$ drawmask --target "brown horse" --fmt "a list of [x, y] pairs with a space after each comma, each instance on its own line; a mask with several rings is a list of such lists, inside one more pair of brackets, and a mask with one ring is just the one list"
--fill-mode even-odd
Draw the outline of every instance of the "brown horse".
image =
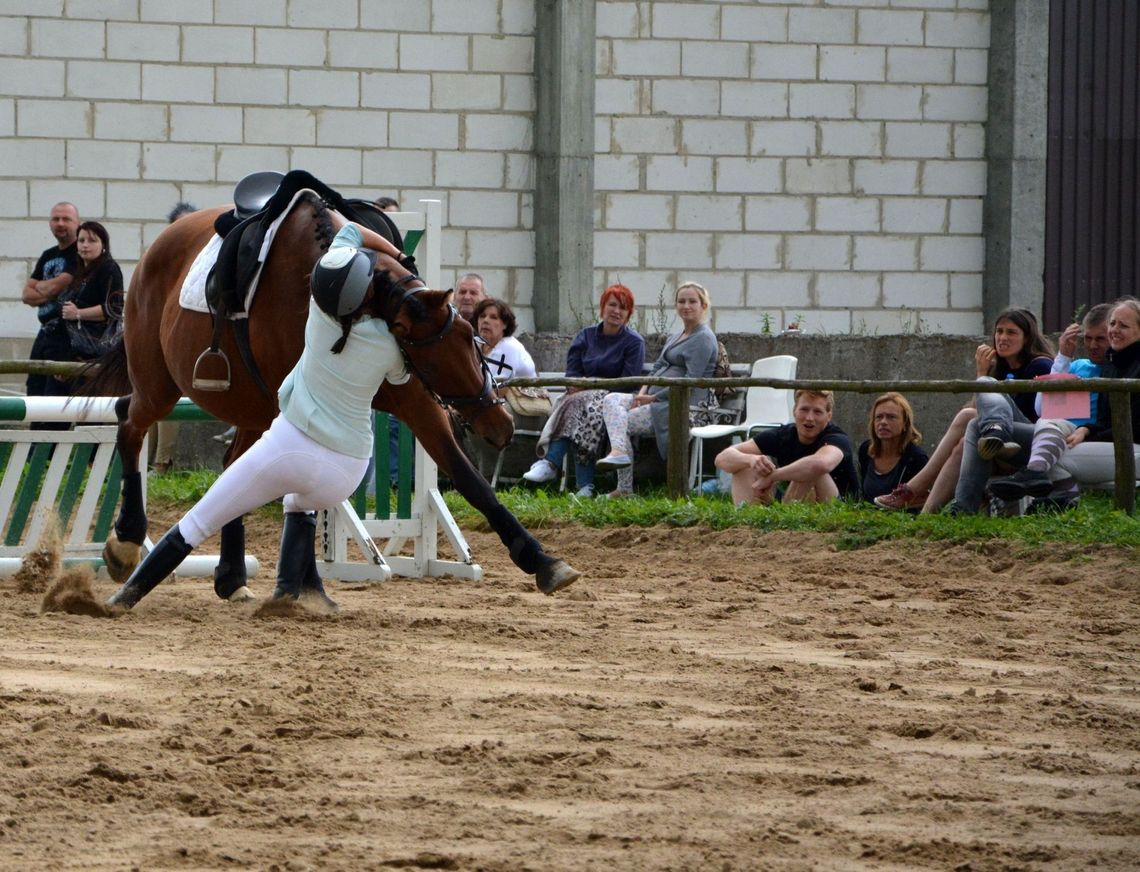
[[[142, 440], [151, 424], [167, 415], [184, 394], [206, 411], [238, 428], [223, 461], [227, 466], [257, 440], [277, 414], [276, 389], [302, 354], [309, 299], [308, 274], [332, 239], [332, 229], [324, 202], [307, 192], [282, 222], [261, 274], [258, 293], [249, 313], [249, 347], [269, 393], [265, 392], [243, 364], [232, 331], [224, 330], [220, 347], [231, 363], [231, 387], [225, 391], [201, 391], [193, 386], [195, 362], [212, 338], [212, 316], [180, 307], [179, 292], [195, 257], [213, 235], [214, 221], [225, 209], [203, 210], [172, 223], [155, 240], [134, 270], [126, 300], [123, 340], [98, 361], [99, 367], [81, 390], [87, 396], [126, 394], [115, 404], [120, 423], [116, 442], [123, 464], [122, 506], [103, 556], [111, 576], [124, 582], [137, 564], [147, 529], [139, 462]], [[458, 446], [444, 403], [450, 406], [479, 434], [498, 448], [508, 444], [514, 432], [510, 416], [494, 396], [493, 383], [474, 344], [471, 326], [450, 306], [450, 291], [430, 290], [392, 258], [380, 255], [374, 280], [373, 316], [384, 318], [414, 374], [404, 385], [383, 384], [372, 402], [375, 409], [391, 412], [405, 422], [461, 495], [487, 518], [522, 571], [536, 576], [537, 587], [547, 595], [573, 582], [580, 574], [562, 560], [550, 556], [498, 499]], [[240, 517], [222, 528], [220, 561], [215, 573], [215, 592], [224, 599], [246, 599], [244, 524]]]

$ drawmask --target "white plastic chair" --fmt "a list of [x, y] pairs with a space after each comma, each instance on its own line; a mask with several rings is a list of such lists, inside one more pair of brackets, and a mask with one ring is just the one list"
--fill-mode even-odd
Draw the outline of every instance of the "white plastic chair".
[[[747, 389], [745, 401], [744, 420], [735, 424], [713, 424], [691, 428], [690, 489], [696, 487], [700, 481], [703, 464], [703, 446], [705, 440], [717, 439], [730, 436], [744, 438], [754, 430], [774, 428], [793, 421], [793, 390], [754, 386]], [[756, 360], [751, 369], [751, 378], [795, 379], [799, 359], [790, 355], [778, 355]]]

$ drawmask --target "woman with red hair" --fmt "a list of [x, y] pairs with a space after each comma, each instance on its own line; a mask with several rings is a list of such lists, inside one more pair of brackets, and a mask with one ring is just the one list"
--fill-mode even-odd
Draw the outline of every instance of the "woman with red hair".
[[[554, 409], [543, 430], [537, 449], [540, 458], [523, 477], [527, 482], [540, 483], [554, 480], [571, 445], [576, 449], [576, 483], [578, 496], [589, 497], [594, 495], [594, 463], [602, 451], [606, 432], [601, 411], [607, 391], [570, 388]], [[566, 376], [571, 377], [617, 378], [642, 375], [645, 356], [645, 340], [629, 324], [635, 306], [632, 292], [625, 285], [613, 284], [603, 292], [599, 305], [600, 321], [581, 330], [574, 339], [567, 355]]]

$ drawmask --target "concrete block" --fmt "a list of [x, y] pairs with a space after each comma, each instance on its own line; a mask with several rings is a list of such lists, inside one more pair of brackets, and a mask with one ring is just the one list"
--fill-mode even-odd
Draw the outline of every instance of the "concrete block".
[[645, 261], [648, 266], [660, 268], [667, 267], [682, 268], [687, 270], [700, 269], [712, 269], [712, 253], [713, 235], [709, 233], [686, 232], [682, 233], [646, 233], [646, 248]]
[[[250, 173], [265, 170], [284, 172], [291, 168], [289, 147], [284, 145], [276, 147], [243, 145], [223, 145], [218, 147], [217, 172], [217, 180], [224, 183], [225, 191], [218, 197], [213, 198], [217, 203], [232, 202], [233, 194], [233, 184]], [[199, 202], [209, 202], [203, 195], [199, 195]]]
[[215, 177], [215, 149], [213, 145], [198, 144], [143, 143], [142, 150], [143, 159], [142, 178], [150, 180], [195, 181], [212, 181]]
[[140, 21], [159, 21], [183, 24], [192, 23], [212, 23], [214, 3], [210, 0], [139, 0]]
[[884, 81], [886, 74], [886, 48], [878, 46], [821, 46], [820, 51], [820, 79], [824, 81], [838, 81], [855, 82], [859, 81], [878, 82]]
[[87, 101], [67, 100], [35, 100], [21, 99], [16, 102], [16, 136], [28, 137], [84, 138], [90, 136], [92, 117], [92, 107]]
[[599, 154], [595, 158], [594, 174], [596, 191], [613, 191], [620, 190], [635, 191], [640, 189], [640, 158], [636, 155]]
[[733, 269], [754, 270], [778, 270], [781, 265], [781, 236], [777, 234], [745, 233], [721, 233], [715, 235], [715, 266], [717, 270]]
[[913, 48], [892, 46], [887, 49], [886, 75], [887, 81], [892, 83], [937, 84], [948, 84], [954, 81], [954, 53], [951, 49], [917, 47]]
[[326, 32], [319, 30], [257, 28], [255, 36], [255, 56], [257, 64], [283, 67], [288, 69], [311, 66], [324, 66], [328, 56]]
[[657, 2], [650, 5], [652, 38], [664, 38], [714, 40], [720, 36], [720, 8], [714, 4], [704, 4]]
[[0, 181], [0, 218], [31, 218], [28, 207], [28, 183], [22, 180], [13, 180], [9, 181]]
[[506, 189], [533, 192], [534, 186], [536, 161], [534, 155], [528, 154], [513, 153], [505, 155], [506, 161]]
[[396, 148], [447, 149], [456, 150], [459, 145], [459, 117], [453, 114], [418, 112], [390, 112], [389, 117], [389, 143]]
[[854, 160], [854, 192], [862, 194], [887, 194], [910, 195], [919, 193], [919, 165], [918, 161], [894, 160]]
[[393, 73], [364, 73], [362, 77], [361, 90], [361, 106], [386, 109], [406, 109], [425, 110], [431, 108], [431, 76], [427, 74]]
[[754, 121], [751, 130], [751, 153], [757, 155], [788, 156], [812, 156], [817, 154], [817, 133], [816, 124], [812, 121]]
[[983, 200], [979, 198], [969, 198], [965, 199], [951, 199], [950, 206], [949, 232], [953, 233], [972, 234], [980, 235], [983, 231]]
[[311, 148], [299, 147], [292, 150], [291, 159], [293, 166], [305, 169], [332, 186], [337, 187], [362, 184], [363, 177], [362, 168], [362, 155], [360, 149], [340, 148]]
[[164, 220], [164, 214], [181, 198], [178, 184], [171, 182], [109, 182], [106, 186], [106, 195], [107, 213], [119, 219], [140, 220]]
[[797, 197], [782, 195], [775, 196], [745, 196], [744, 230], [753, 231], [793, 232], [811, 230], [812, 199], [808, 197]]
[[788, 114], [788, 86], [781, 83], [724, 81], [721, 85], [721, 114], [729, 116], [740, 116], [750, 118], [786, 118]]
[[520, 196], [517, 192], [481, 191], [476, 192], [455, 190], [451, 192], [449, 200], [449, 220], [452, 225], [466, 227], [491, 227], [516, 228], [520, 226]]
[[163, 141], [168, 139], [169, 126], [166, 106], [147, 104], [102, 103], [94, 103], [94, 137], [100, 139], [124, 139], [150, 141]]
[[[708, 191], [713, 190], [714, 160], [710, 157], [664, 155], [651, 155], [646, 160], [646, 191]], [[719, 229], [714, 227], [708, 227], [704, 229]]]
[[692, 273], [687, 271], [683, 277], [684, 281], [698, 281], [708, 289], [710, 300], [710, 325], [715, 333], [718, 316], [727, 316], [729, 312], [743, 305], [746, 278], [745, 273], [720, 270], [714, 274], [704, 277], [693, 278]]
[[300, 70], [288, 71], [288, 100], [290, 104], [314, 108], [322, 106], [355, 107], [360, 106], [360, 74], [354, 71]]
[[316, 140], [316, 117], [313, 111], [305, 109], [287, 109], [250, 107], [245, 110], [244, 141], [249, 144], [278, 144], [295, 146], [314, 145]]
[[457, 152], [441, 151], [436, 154], [436, 185], [453, 188], [502, 188], [504, 181], [504, 156], [493, 152]]
[[821, 272], [816, 275], [816, 297], [818, 306], [822, 308], [846, 307], [851, 308], [867, 308], [880, 306], [880, 277], [878, 273], [838, 272]]
[[842, 159], [812, 159], [788, 158], [785, 163], [785, 186], [788, 193], [847, 193], [852, 191], [852, 183], [850, 162]]
[[[232, 201], [233, 190], [234, 184], [249, 172], [269, 168], [276, 169], [283, 172], [288, 169], [287, 155], [283, 150], [279, 150], [284, 155], [279, 163], [269, 164], [265, 163], [255, 164], [253, 169], [245, 171], [236, 177], [227, 177], [224, 181], [211, 183], [186, 183], [181, 186], [183, 198], [190, 202], [212, 206], [222, 205]], [[277, 150], [250, 148], [249, 151], [275, 151]], [[238, 148], [232, 145], [228, 148]]]
[[722, 4], [720, 38], [724, 40], [738, 40], [760, 43], [779, 43], [787, 41], [788, 27], [786, 9]]
[[243, 109], [238, 106], [185, 106], [175, 105], [170, 107], [170, 140], [175, 141], [222, 143], [240, 142], [243, 134]]
[[595, 154], [608, 153], [614, 150], [614, 146], [612, 132], [613, 124], [612, 120], [609, 116], [599, 115], [596, 114], [594, 120], [594, 148]]
[[954, 157], [961, 159], [980, 159], [985, 157], [985, 127], [980, 124], [967, 124], [959, 123], [954, 125], [953, 133]]
[[613, 38], [628, 39], [640, 36], [640, 20], [637, 2], [606, 2], [596, 3], [596, 33], [598, 38]]
[[[753, 309], [772, 307], [786, 307], [790, 310], [806, 310], [811, 306], [810, 289], [811, 272], [750, 272], [747, 278], [746, 305]], [[781, 329], [783, 324], [773, 324], [773, 329]]]
[[887, 122], [885, 126], [886, 133], [885, 156], [890, 157], [946, 158], [951, 157], [951, 140], [952, 126], [947, 123], [923, 122]]
[[23, 257], [24, 261], [18, 261], [17, 281], [5, 286], [16, 289], [17, 294], [26, 282], [40, 253], [55, 242], [48, 231], [46, 218], [34, 220], [0, 220], [0, 238], [4, 238], [6, 249]]
[[947, 204], [945, 199], [932, 197], [925, 198], [915, 197], [888, 197], [883, 200], [883, 230], [890, 233], [944, 233], [947, 223]]
[[536, 13], [533, 0], [502, 0], [500, 16], [500, 31], [504, 34], [534, 36], [536, 23]]
[[988, 49], [990, 42], [990, 15], [980, 12], [967, 11], [965, 12], [926, 12], [926, 44], [932, 46], [941, 46]]
[[883, 120], [912, 120], [917, 121], [923, 119], [922, 106], [923, 87], [916, 85], [856, 85], [857, 115], [860, 119]]
[[400, 70], [419, 70], [435, 72], [467, 72], [470, 67], [469, 57], [470, 53], [468, 37], [460, 35], [433, 35], [409, 33], [401, 33], [399, 39]]
[[[67, 13], [70, 18], [102, 20], [109, 22], [138, 20], [139, 6], [137, 0], [67, 0]], [[31, 0], [22, 4], [35, 9], [31, 14], [47, 16], [55, 16], [61, 14], [57, 10], [63, 5], [52, 0], [48, 2], [38, 2]]]
[[473, 230], [467, 232], [467, 240], [472, 260], [492, 266], [534, 268], [534, 235], [532, 231]]
[[[638, 114], [641, 107], [640, 102], [641, 84], [638, 80], [626, 79], [599, 78], [595, 82], [595, 110], [597, 114], [631, 115]], [[713, 100], [716, 96], [716, 83], [706, 83], [712, 85]], [[654, 106], [655, 111], [671, 111], [664, 109], [659, 109]], [[657, 96], [655, 88], [654, 98], [655, 104]], [[702, 105], [708, 106], [707, 99]], [[658, 82], [654, 85], [667, 84]]]
[[953, 274], [949, 276], [950, 300], [950, 307], [956, 309], [963, 309], [980, 311], [983, 306], [984, 283], [982, 274], [977, 273], [969, 274]]
[[793, 43], [816, 44], [847, 44], [855, 42], [855, 12], [851, 10], [828, 8], [794, 8], [789, 10], [788, 31], [788, 41]]
[[29, 35], [29, 20], [25, 18], [10, 18], [0, 17], [0, 56], [16, 55], [23, 56], [28, 55]]
[[677, 197], [676, 206], [676, 227], [685, 229], [689, 228], [712, 231], [738, 231], [744, 229], [742, 197], [736, 196], [727, 196], [682, 194]]
[[948, 279], [946, 275], [908, 272], [904, 273], [884, 273], [883, 278], [883, 307], [904, 307], [914, 309], [942, 309], [948, 306]]
[[611, 229], [666, 230], [673, 228], [673, 198], [669, 195], [612, 193], [604, 196], [604, 228]]
[[684, 119], [681, 128], [681, 148], [689, 154], [719, 155], [747, 155], [749, 150], [748, 137], [748, 125], [746, 121]]
[[534, 113], [536, 106], [536, 85], [534, 77], [527, 75], [503, 75], [503, 109], [510, 112]]
[[16, 101], [12, 99], [6, 99], [0, 98], [0, 137], [14, 137], [16, 130], [16, 114], [15, 109]]
[[175, 25], [108, 22], [107, 27], [107, 58], [136, 61], [158, 61], [177, 62], [181, 59], [180, 38], [180, 29]]
[[[42, 217], [45, 229], [51, 207], [58, 202], [67, 201], [74, 203], [78, 208], [81, 219], [92, 218], [97, 219], [110, 213], [106, 206], [105, 194], [107, 185], [102, 179], [84, 180], [69, 179], [57, 176], [52, 178], [33, 180], [29, 183], [29, 207], [28, 214], [33, 217]], [[48, 243], [44, 243], [36, 252], [37, 255]]]
[[988, 88], [979, 86], [946, 86], [930, 85], [925, 88], [924, 118], [930, 120], [981, 122], [986, 120], [988, 113]]
[[924, 13], [920, 11], [873, 9], [858, 9], [858, 43], [897, 46], [923, 46], [923, 35]]
[[215, 99], [214, 83], [214, 67], [197, 67], [147, 63], [142, 65], [142, 100], [154, 102], [185, 103], [213, 103]]
[[854, 121], [820, 121], [819, 126], [821, 137], [821, 155], [826, 157], [841, 156], [870, 157], [879, 157], [883, 155], [883, 136], [882, 125], [878, 122]]
[[354, 29], [358, 27], [358, 0], [322, 0], [318, 3], [304, 3], [290, 2], [287, 8], [287, 26], [298, 28], [331, 28]]
[[782, 191], [782, 161], [777, 159], [724, 157], [715, 159], [715, 167], [716, 179], [715, 190], [720, 193], [772, 193]]
[[925, 271], [941, 271], [967, 273], [981, 273], [984, 268], [984, 239], [980, 236], [961, 237], [945, 236], [922, 236], [921, 259], [921, 269]]
[[815, 202], [816, 208], [814, 229], [818, 231], [828, 231], [877, 232], [881, 229], [880, 202], [876, 197], [818, 197]]
[[804, 80], [811, 81], [817, 79], [818, 47], [814, 45], [783, 45], [762, 43], [752, 45], [751, 58], [751, 78], [784, 81]]
[[329, 31], [328, 36], [328, 65], [333, 68], [351, 68], [362, 72], [368, 70], [386, 70], [395, 69], [398, 64], [398, 34], [391, 33], [338, 31]]
[[927, 161], [924, 166], [922, 177], [922, 192], [927, 195], [968, 196], [983, 196], [986, 192], [987, 164], [983, 161], [954, 160], [952, 161]]
[[[139, 143], [73, 140], [68, 143], [66, 169], [66, 175], [77, 178], [136, 179], [141, 178], [141, 149]], [[40, 142], [41, 149], [47, 144]], [[47, 175], [38, 172], [33, 175]], [[6, 161], [4, 166], [11, 166]]]
[[382, 111], [372, 110], [352, 110], [322, 109], [316, 111], [316, 144], [320, 147], [334, 146], [364, 148], [380, 148], [387, 145], [388, 137], [388, 114]]
[[974, 312], [964, 311], [926, 311], [922, 313], [922, 323], [929, 333], [953, 336], [980, 336], [984, 331], [982, 314], [979, 310]]
[[108, 61], [76, 61], [68, 62], [67, 85], [67, 96], [106, 99], [118, 99], [137, 100], [140, 95], [140, 65], [135, 63]]
[[613, 268], [626, 267], [636, 267], [640, 265], [640, 246], [641, 234], [632, 232], [595, 231], [593, 235], [594, 245], [594, 262], [596, 266]]
[[854, 269], [861, 271], [909, 271], [919, 269], [918, 253], [919, 241], [917, 237], [895, 236], [879, 235], [881, 236], [857, 236], [854, 240]]
[[746, 43], [686, 41], [681, 43], [681, 72], [684, 77], [712, 77], [721, 79], [748, 78], [750, 69], [750, 48]]
[[67, 19], [33, 18], [30, 22], [30, 55], [35, 56], [78, 58], [103, 58], [105, 49], [105, 28], [103, 22]]
[[454, 32], [467, 34], [486, 33], [498, 34], [499, 30], [499, 0], [433, 0], [432, 7], [431, 30], [438, 33]]
[[238, 64], [254, 62], [253, 27], [229, 26], [196, 26], [190, 25], [182, 28], [183, 62], [199, 63]]
[[845, 270], [851, 267], [851, 237], [841, 234], [830, 235], [816, 234], [797, 234], [785, 236], [785, 268], [792, 270]]
[[613, 74], [621, 76], [677, 76], [681, 74], [681, 43], [674, 40], [655, 40], [639, 39], [633, 40], [615, 39], [612, 43]]
[[832, 310], [824, 309], [816, 309], [808, 313], [800, 323], [800, 328], [803, 333], [829, 335], [836, 334], [843, 335], [851, 333], [855, 313], [847, 309]]
[[954, 76], [953, 80], [956, 84], [985, 86], [988, 82], [988, 50], [982, 49], [963, 49], [954, 50]]
[[361, 0], [360, 16], [362, 28], [373, 31], [390, 31], [402, 33], [411, 32], [428, 32], [431, 28], [431, 5], [426, 3], [409, 3], [404, 0]]
[[481, 36], [477, 35], [472, 38], [473, 63], [472, 70], [478, 72], [496, 72], [532, 75], [535, 71], [534, 62], [534, 37]]
[[848, 84], [825, 84], [792, 82], [789, 87], [789, 115], [793, 118], [850, 118], [855, 116], [856, 105], [855, 100], [856, 91], [855, 86]]
[[67, 67], [63, 61], [14, 58], [0, 58], [0, 76], [6, 96], [17, 97], [21, 96], [36, 97], [61, 97], [65, 95], [65, 74]]
[[400, 186], [415, 186], [426, 187], [434, 184], [434, 172], [431, 152], [419, 149], [402, 150], [398, 149], [379, 148], [365, 151], [363, 157], [363, 182], [380, 188]]
[[268, 27], [278, 27], [285, 26], [287, 22], [286, 13], [287, 0], [260, 0], [256, 3], [227, 3], [216, 5], [214, 19], [215, 24], [256, 25]]
[[465, 146], [469, 149], [479, 149], [529, 152], [533, 147], [533, 119], [530, 115], [501, 114], [497, 115], [467, 115], [465, 126]]
[[620, 117], [614, 119], [612, 130], [614, 150], [620, 153], [673, 153], [677, 151], [678, 122], [675, 118], [655, 117]]
[[[651, 82], [651, 104], [653, 113], [674, 116], [703, 116], [716, 115], [719, 104], [721, 83], [715, 81], [684, 79], [665, 79]], [[606, 80], [623, 82], [637, 87], [637, 80]]]

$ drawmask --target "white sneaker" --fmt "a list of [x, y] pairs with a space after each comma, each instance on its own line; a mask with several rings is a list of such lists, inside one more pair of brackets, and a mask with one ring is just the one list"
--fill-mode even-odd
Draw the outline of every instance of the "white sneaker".
[[558, 475], [558, 468], [547, 459], [543, 458], [536, 461], [528, 471], [523, 474], [523, 479], [529, 482], [538, 484], [548, 482], [554, 480]]
[[574, 496], [581, 498], [593, 498], [595, 493], [593, 485], [585, 485], [576, 492]]

